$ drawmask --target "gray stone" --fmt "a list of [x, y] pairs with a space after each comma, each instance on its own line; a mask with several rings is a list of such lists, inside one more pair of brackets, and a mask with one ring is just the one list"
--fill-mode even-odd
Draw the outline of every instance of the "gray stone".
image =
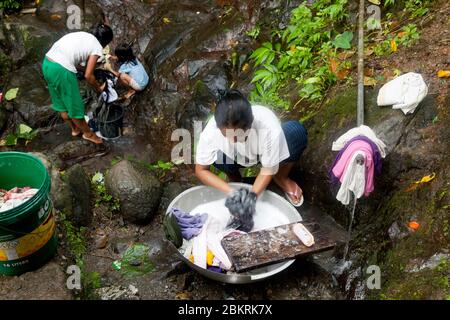
[[430, 269], [432, 270], [438, 267], [442, 262], [447, 263], [450, 261], [450, 254], [446, 253], [435, 253], [434, 255], [430, 257], [427, 261], [424, 262], [420, 265], [407, 270], [408, 272], [413, 273], [419, 272], [425, 269]]
[[67, 171], [65, 179], [69, 187], [72, 194], [72, 211], [67, 213], [67, 218], [71, 221], [77, 226], [87, 226], [90, 222], [92, 217], [91, 208], [91, 190], [90, 179], [81, 165], [76, 164]]
[[48, 263], [44, 266], [37, 270], [32, 272], [28, 272], [18, 277], [0, 277], [0, 300], [26, 300], [30, 299], [37, 300], [69, 300], [73, 298], [67, 289], [66, 282], [67, 276], [62, 267], [54, 260]]
[[39, 64], [32, 65], [23, 67], [16, 71], [14, 76], [8, 85], [8, 89], [13, 88], [19, 88], [17, 97], [11, 102], [14, 107], [14, 111], [19, 113], [22, 118], [28, 125], [34, 129], [47, 126], [53, 116], [57, 115], [51, 108], [51, 103], [49, 93], [46, 87]]
[[148, 221], [154, 214], [160, 201], [162, 190], [161, 183], [148, 170], [126, 160], [122, 160], [110, 169], [106, 176], [105, 183], [107, 192], [120, 201], [121, 211], [123, 218], [131, 222], [140, 223]]

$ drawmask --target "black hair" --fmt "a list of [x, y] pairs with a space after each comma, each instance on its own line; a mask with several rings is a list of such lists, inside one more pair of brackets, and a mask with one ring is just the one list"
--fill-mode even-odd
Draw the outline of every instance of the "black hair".
[[120, 64], [128, 62], [132, 62], [132, 63], [136, 64], [136, 57], [133, 52], [132, 47], [132, 45], [130, 44], [123, 43], [116, 47], [114, 53], [117, 57]]
[[[94, 72], [94, 76], [97, 82], [101, 85], [109, 80], [114, 80], [114, 75], [110, 72], [106, 70], [100, 69], [95, 69]], [[109, 98], [108, 84], [107, 86], [106, 84], [104, 91], [102, 92], [105, 92], [107, 96], [106, 99], [107, 102]]]
[[113, 32], [110, 26], [107, 25], [103, 23], [98, 23], [92, 28], [91, 33], [95, 36], [102, 46], [103, 47], [105, 47], [112, 41], [113, 37]]
[[228, 128], [241, 129], [245, 130], [250, 129], [254, 118], [252, 112], [251, 105], [244, 95], [239, 91], [235, 89], [231, 90], [219, 91], [220, 98], [217, 104], [214, 116], [218, 129]]

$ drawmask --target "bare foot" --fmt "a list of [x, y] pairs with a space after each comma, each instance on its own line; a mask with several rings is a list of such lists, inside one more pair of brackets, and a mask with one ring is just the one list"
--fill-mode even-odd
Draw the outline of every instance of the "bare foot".
[[103, 142], [103, 140], [94, 133], [92, 132], [88, 134], [83, 134], [82, 138], [88, 141], [92, 142], [96, 144], [102, 144]]
[[132, 97], [137, 92], [134, 90], [129, 90], [124, 96], [125, 99], [128, 99]]
[[72, 137], [75, 137], [79, 136], [82, 132], [78, 129], [72, 129]]

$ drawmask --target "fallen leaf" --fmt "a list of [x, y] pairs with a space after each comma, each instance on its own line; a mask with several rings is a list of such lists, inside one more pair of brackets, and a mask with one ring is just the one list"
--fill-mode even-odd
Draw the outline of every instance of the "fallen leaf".
[[16, 98], [19, 90], [19, 88], [13, 88], [9, 90], [8, 90], [5, 95], [5, 99], [8, 101], [10, 101]]
[[406, 32], [402, 31], [403, 32], [399, 32], [397, 35], [399, 39], [405, 36], [406, 34]]
[[390, 42], [391, 50], [392, 52], [396, 52], [397, 50], [397, 44], [395, 40], [393, 38]]
[[242, 68], [242, 70], [245, 74], [246, 73], [250, 70], [250, 65], [247, 63], [245, 63]]
[[51, 15], [51, 20], [56, 21], [58, 21], [62, 19], [61, 15], [55, 14]]
[[397, 69], [394, 69], [393, 73], [395, 78], [401, 75], [401, 70]]
[[171, 21], [169, 18], [165, 17], [164, 16], [163, 21], [165, 24], [169, 24]]
[[427, 175], [423, 177], [419, 180], [414, 183], [418, 183], [417, 184], [427, 183], [433, 180], [436, 176], [437, 175], [433, 172], [431, 175]]
[[295, 45], [291, 45], [290, 47], [290, 51], [293, 53], [295, 53], [297, 51], [297, 47]]
[[365, 76], [364, 79], [364, 86], [375, 86], [377, 83], [376, 79], [369, 77]]
[[338, 66], [338, 62], [334, 59], [332, 59], [334, 58], [330, 59], [330, 69], [335, 75], [337, 72]]
[[432, 174], [424, 176], [419, 180], [416, 181], [412, 183], [412, 185], [406, 189], [405, 188], [405, 192], [409, 192], [415, 190], [420, 184], [427, 183], [435, 179], [436, 175], [434, 172]]
[[355, 54], [355, 51], [353, 50], [348, 50], [341, 52], [338, 54], [338, 58], [341, 60], [344, 60], [349, 58]]
[[191, 295], [187, 292], [180, 292], [176, 294], [176, 299], [179, 300], [189, 300], [191, 299]]
[[450, 77], [450, 70], [439, 70], [438, 73], [438, 77], [442, 78], [446, 77]]
[[376, 5], [380, 5], [380, 0], [368, 0], [369, 2]]

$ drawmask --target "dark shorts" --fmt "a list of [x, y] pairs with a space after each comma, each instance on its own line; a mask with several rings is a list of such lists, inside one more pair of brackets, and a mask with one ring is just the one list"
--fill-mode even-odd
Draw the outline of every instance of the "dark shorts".
[[[300, 122], [292, 120], [293, 121], [288, 121], [282, 124], [282, 128], [286, 139], [290, 155], [287, 159], [283, 160], [280, 164], [283, 164], [291, 162], [297, 162], [300, 158], [303, 152], [307, 145], [307, 130]], [[239, 169], [245, 167], [241, 165], [236, 163], [224, 154], [219, 151], [218, 158], [222, 158], [222, 163], [213, 163], [214, 167], [223, 172], [233, 175], [239, 174]]]

